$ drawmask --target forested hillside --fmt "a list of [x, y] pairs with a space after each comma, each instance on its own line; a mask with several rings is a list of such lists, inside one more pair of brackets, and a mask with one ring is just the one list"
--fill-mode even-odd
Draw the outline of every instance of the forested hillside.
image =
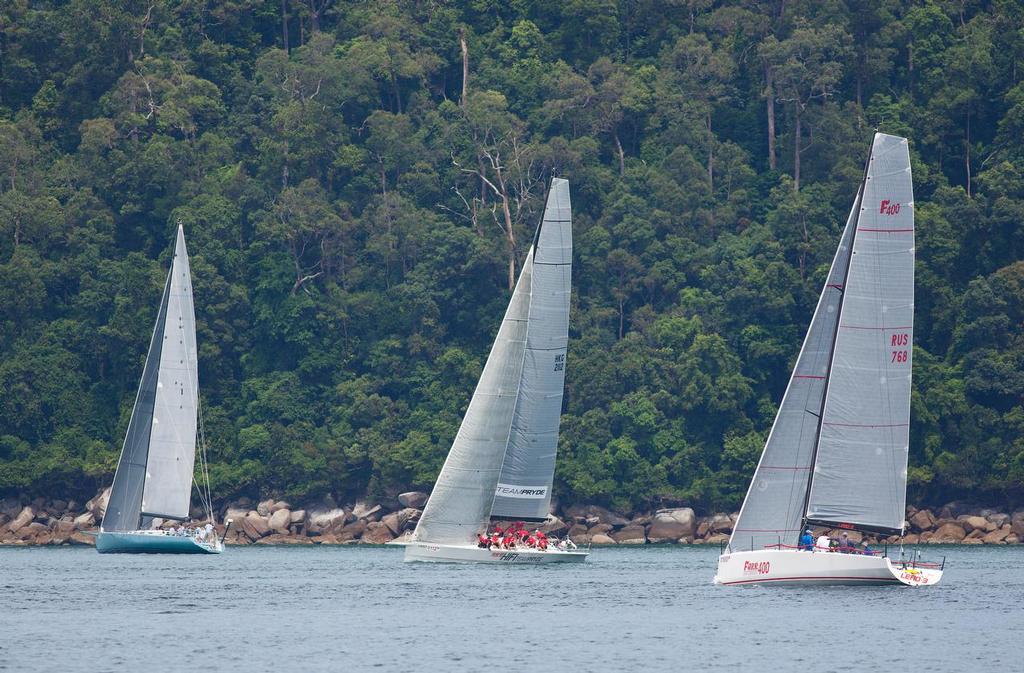
[[170, 258], [175, 222], [183, 222], [192, 255], [205, 423], [216, 497], [386, 494], [431, 485], [453, 438], [509, 296], [509, 285], [529, 244], [552, 174], [569, 178], [573, 189], [575, 262], [566, 403], [555, 492], [562, 502], [591, 502], [627, 509], [684, 501], [703, 508], [736, 508], [756, 463], [855, 193], [874, 129], [910, 137], [917, 203], [917, 301], [910, 502], [1020, 502], [1024, 485], [1024, 2], [1008, 0], [725, 0], [378, 0], [10, 0], [0, 5], [0, 493], [89, 496], [112, 479]]

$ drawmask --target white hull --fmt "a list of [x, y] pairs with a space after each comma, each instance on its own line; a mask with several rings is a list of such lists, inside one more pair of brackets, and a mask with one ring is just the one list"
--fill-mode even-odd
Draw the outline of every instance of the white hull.
[[590, 552], [580, 550], [572, 551], [524, 549], [504, 550], [490, 550], [477, 547], [433, 544], [418, 542], [408, 542], [405, 546], [404, 561], [409, 562], [476, 563], [511, 564], [580, 563], [584, 562]]
[[943, 570], [936, 568], [906, 567], [885, 557], [833, 552], [813, 552], [792, 550], [764, 549], [766, 550], [726, 553], [719, 557], [718, 571], [713, 582], [723, 585], [767, 584], [786, 585], [890, 585], [929, 586], [939, 583]]

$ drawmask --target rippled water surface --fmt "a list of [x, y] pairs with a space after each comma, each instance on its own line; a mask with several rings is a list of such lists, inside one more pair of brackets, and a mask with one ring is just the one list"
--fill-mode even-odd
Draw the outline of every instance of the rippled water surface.
[[929, 556], [947, 556], [947, 571], [940, 586], [924, 589], [889, 587], [784, 588], [768, 587], [721, 588], [711, 585], [718, 548], [624, 548], [595, 550], [585, 566], [494, 566], [404, 564], [400, 547], [231, 547], [221, 556], [157, 556], [99, 555], [89, 548], [0, 548], [0, 671], [115, 671], [479, 671], [487, 667], [566, 671], [798, 670], [1021, 671], [1024, 632], [1024, 548], [928, 548]]

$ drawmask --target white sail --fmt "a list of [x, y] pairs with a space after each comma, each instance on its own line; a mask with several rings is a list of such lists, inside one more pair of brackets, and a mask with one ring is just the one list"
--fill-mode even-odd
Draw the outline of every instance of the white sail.
[[185, 519], [189, 516], [196, 442], [198, 398], [198, 364], [191, 276], [183, 230], [179, 224], [170, 279], [150, 435], [147, 465], [141, 507], [144, 516]]
[[491, 513], [492, 518], [543, 520], [549, 514], [552, 484], [555, 468], [566, 364], [571, 285], [572, 233], [569, 185], [566, 179], [553, 178], [544, 215], [535, 240], [526, 349], [512, 426]]
[[820, 524], [841, 524], [887, 532], [903, 531], [909, 436], [914, 301], [914, 203], [907, 139], [878, 133], [874, 139], [844, 292], [808, 502], [807, 519]]
[[473, 544], [477, 533], [486, 527], [508, 440], [524, 361], [534, 255], [532, 248], [528, 254], [508, 307], [474, 393], [452, 446], [414, 533], [414, 540], [443, 544]]
[[767, 545], [795, 545], [799, 536], [823, 396], [825, 380], [837, 324], [843, 281], [849, 257], [850, 244], [860, 203], [860, 190], [854, 202], [800, 352], [730, 540], [730, 549], [761, 549]]

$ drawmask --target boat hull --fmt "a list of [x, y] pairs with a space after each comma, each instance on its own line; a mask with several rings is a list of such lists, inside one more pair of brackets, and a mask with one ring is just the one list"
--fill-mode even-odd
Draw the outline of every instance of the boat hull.
[[767, 549], [758, 551], [728, 552], [720, 556], [714, 583], [724, 585], [862, 585], [929, 586], [939, 583], [943, 571], [937, 568], [907, 567], [880, 556], [826, 552]]
[[131, 532], [99, 532], [96, 538], [96, 548], [99, 553], [137, 553], [182, 554], [217, 554], [223, 551], [223, 544], [218, 540], [212, 543], [202, 542], [191, 536], [177, 536], [165, 534], [161, 531], [133, 531]]
[[410, 542], [405, 545], [404, 560], [408, 562], [467, 563], [514, 564], [583, 563], [590, 552], [579, 550], [571, 551], [551, 550], [542, 551], [533, 549], [495, 550], [484, 549], [477, 547], [433, 544], [418, 542]]

